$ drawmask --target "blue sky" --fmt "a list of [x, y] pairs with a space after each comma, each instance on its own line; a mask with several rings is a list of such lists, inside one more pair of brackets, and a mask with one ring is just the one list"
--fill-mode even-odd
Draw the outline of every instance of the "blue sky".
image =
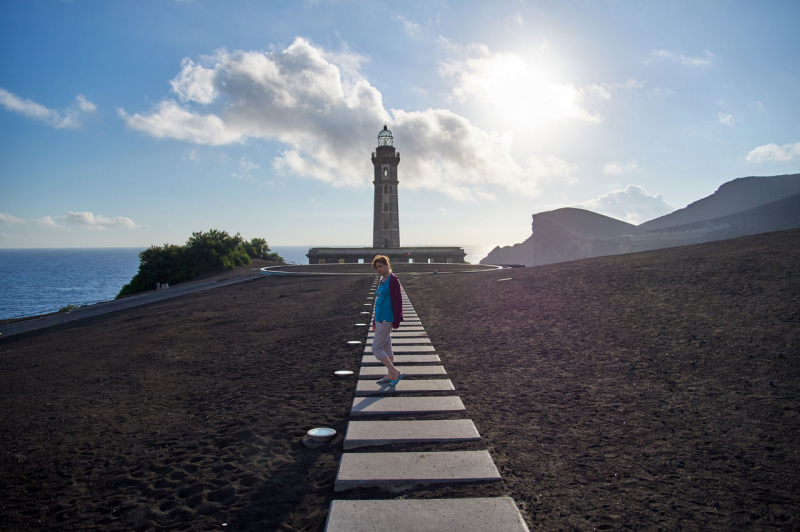
[[800, 3], [712, 1], [406, 2], [91, 1], [20, 0], [0, 3], [0, 247], [68, 247], [135, 246], [183, 242], [195, 231], [213, 228], [266, 238], [271, 245], [370, 245], [372, 221], [371, 153], [384, 122], [392, 129], [400, 155], [400, 236], [403, 245], [508, 245], [528, 237], [532, 213], [576, 205], [637, 224], [689, 204], [735, 177], [800, 173], [800, 36]]

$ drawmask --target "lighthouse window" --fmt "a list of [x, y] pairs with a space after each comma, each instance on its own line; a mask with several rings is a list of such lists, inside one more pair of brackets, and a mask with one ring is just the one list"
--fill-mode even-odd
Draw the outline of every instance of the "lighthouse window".
[[388, 168], [384, 168], [384, 174], [382, 174], [386, 177], [388, 177]]
[[384, 194], [388, 194], [389, 190], [389, 187], [385, 185], [384, 186]]
[[389, 221], [385, 219], [384, 222], [384, 229], [387, 230], [389, 229], [388, 222]]
[[384, 212], [389, 212], [389, 205], [388, 203], [384, 203]]

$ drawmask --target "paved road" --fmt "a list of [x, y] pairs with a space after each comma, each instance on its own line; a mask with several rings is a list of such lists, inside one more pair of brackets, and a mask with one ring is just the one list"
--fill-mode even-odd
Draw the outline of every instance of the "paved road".
[[52, 315], [36, 319], [27, 320], [0, 327], [0, 339], [5, 338], [12, 335], [62, 324], [86, 318], [157, 302], [207, 290], [251, 281], [263, 277], [263, 273], [256, 274], [217, 281], [210, 281], [143, 294], [122, 299], [83, 306], [70, 312]]

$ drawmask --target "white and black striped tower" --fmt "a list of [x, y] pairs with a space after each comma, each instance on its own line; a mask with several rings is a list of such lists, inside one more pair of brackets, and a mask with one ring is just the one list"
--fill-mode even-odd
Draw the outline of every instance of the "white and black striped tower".
[[373, 247], [379, 249], [400, 248], [399, 229], [398, 192], [397, 188], [398, 182], [397, 169], [400, 158], [393, 145], [393, 136], [385, 124], [378, 136], [378, 144], [376, 151], [372, 153], [372, 160], [374, 167], [374, 184], [375, 188], [374, 203]]

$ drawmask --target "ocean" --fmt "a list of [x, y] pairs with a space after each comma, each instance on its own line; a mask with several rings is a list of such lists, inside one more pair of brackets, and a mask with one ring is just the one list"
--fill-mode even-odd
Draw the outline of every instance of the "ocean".
[[[113, 299], [138, 271], [139, 259], [138, 254], [145, 248], [93, 248], [71, 249], [0, 249], [0, 320], [43, 314], [56, 311], [68, 305], [84, 305]], [[309, 259], [305, 255], [311, 246], [271, 246], [271, 250], [277, 252], [289, 263], [307, 264]], [[471, 263], [477, 263], [490, 252], [493, 246], [462, 246], [467, 253], [466, 260]]]

